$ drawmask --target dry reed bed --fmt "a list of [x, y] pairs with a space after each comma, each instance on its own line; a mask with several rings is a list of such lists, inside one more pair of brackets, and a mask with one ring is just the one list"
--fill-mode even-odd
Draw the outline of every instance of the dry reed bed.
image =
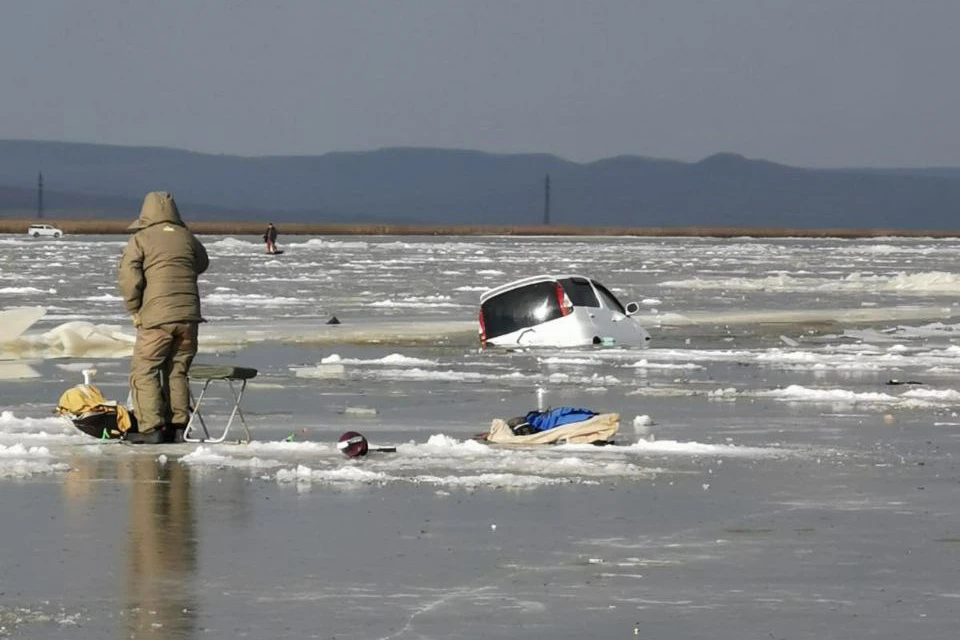
[[[949, 238], [960, 237], [960, 231], [946, 230], [865, 229], [823, 228], [819, 229], [703, 226], [669, 227], [599, 227], [564, 225], [438, 225], [363, 223], [328, 223], [276, 222], [280, 235], [344, 235], [465, 236], [503, 235], [514, 236], [635, 236], [754, 237], [760, 238], [791, 237], [828, 238], [917, 237]], [[67, 234], [124, 234], [132, 219], [45, 219], [41, 220], [33, 219], [0, 219], [0, 233], [15, 234], [25, 233], [30, 224], [40, 222], [56, 225]], [[246, 221], [188, 221], [187, 226], [196, 233], [218, 235], [262, 235], [266, 224]]]

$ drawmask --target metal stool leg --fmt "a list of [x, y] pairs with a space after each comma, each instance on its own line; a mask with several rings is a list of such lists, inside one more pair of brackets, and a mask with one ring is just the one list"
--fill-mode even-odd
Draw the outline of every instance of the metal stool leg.
[[240, 392], [238, 394], [233, 385], [233, 380], [228, 379], [227, 382], [235, 401], [234, 406], [223, 432], [220, 438], [211, 441], [216, 442], [221, 442], [225, 440], [235, 417], [239, 416], [244, 433], [244, 442], [249, 442], [251, 438], [241, 407], [241, 401], [247, 385], [247, 380], [242, 380]]
[[[234, 380], [228, 378], [224, 378], [234, 400], [234, 404], [227, 422], [221, 435], [216, 438], [212, 438], [200, 411], [201, 404], [210, 384], [214, 379], [206, 379], [199, 396], [196, 400], [190, 419], [184, 431], [184, 440], [188, 442], [204, 442], [219, 443], [225, 441], [235, 418], [239, 417], [244, 433], [244, 442], [250, 442], [251, 436], [240, 405], [247, 385], [247, 379], [242, 379], [240, 392], [238, 394], [233, 384]], [[192, 432], [195, 428], [193, 424], [195, 420], [199, 422], [204, 435], [200, 438], [191, 437]]]
[[[210, 436], [209, 431], [200, 411], [200, 408], [208, 387], [212, 379], [207, 379], [204, 383], [200, 395], [194, 401], [192, 392], [191, 390], [190, 396], [193, 401], [193, 408], [191, 412], [190, 418], [184, 430], [184, 441], [189, 442], [202, 442], [210, 440]], [[195, 421], [199, 422], [203, 433], [202, 438], [196, 438], [192, 437], [192, 431], [196, 429], [194, 425]]]

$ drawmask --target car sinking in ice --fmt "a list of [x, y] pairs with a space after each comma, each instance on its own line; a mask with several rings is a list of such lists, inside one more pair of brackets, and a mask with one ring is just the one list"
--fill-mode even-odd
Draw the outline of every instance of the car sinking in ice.
[[511, 282], [481, 294], [478, 318], [481, 346], [499, 346], [503, 347], [613, 345], [646, 346], [651, 337], [635, 316], [641, 307], [636, 301], [623, 305], [610, 290], [594, 279], [579, 275], [540, 275]]

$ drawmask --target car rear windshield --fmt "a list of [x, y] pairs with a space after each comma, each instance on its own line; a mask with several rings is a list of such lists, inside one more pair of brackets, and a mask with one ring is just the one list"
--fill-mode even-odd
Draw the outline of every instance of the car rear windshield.
[[505, 292], [487, 300], [481, 306], [486, 338], [493, 338], [561, 317], [562, 313], [556, 292], [556, 283], [551, 280], [532, 284]]
[[570, 299], [571, 303], [575, 306], [597, 307], [601, 306], [589, 282], [586, 278], [575, 277], [560, 279], [559, 281]]

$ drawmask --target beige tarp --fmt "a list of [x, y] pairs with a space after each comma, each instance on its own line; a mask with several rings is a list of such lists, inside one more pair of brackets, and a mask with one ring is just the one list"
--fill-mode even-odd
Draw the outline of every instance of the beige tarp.
[[608, 441], [615, 435], [619, 427], [619, 413], [603, 413], [584, 421], [572, 423], [529, 435], [519, 436], [514, 434], [505, 421], [499, 418], [492, 421], [490, 430], [486, 435], [485, 440], [492, 443], [525, 445], [530, 444], [552, 444], [559, 443], [586, 444], [598, 441]]

